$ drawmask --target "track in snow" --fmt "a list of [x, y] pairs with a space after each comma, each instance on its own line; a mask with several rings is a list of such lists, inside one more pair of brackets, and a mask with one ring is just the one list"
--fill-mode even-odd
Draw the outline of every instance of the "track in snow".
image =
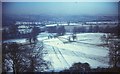
[[[50, 46], [48, 47], [52, 48], [48, 50], [51, 50], [52, 49], [53, 50], [49, 52], [54, 52], [53, 53], [57, 56], [56, 57], [62, 65], [61, 65], [65, 70], [65, 67], [70, 67], [72, 65], [70, 59], [69, 61], [70, 57], [69, 58], [65, 56], [73, 56], [78, 58], [82, 57], [80, 58], [84, 58], [92, 60], [105, 64], [106, 63], [107, 65], [108, 61], [108, 57], [106, 56], [101, 56], [103, 55], [99, 56], [101, 55], [96, 55], [89, 53], [91, 54], [83, 53], [85, 52], [76, 51], [72, 50], [74, 51], [68, 49], [60, 48], [55, 46], [49, 45], [49, 42], [50, 41], [45, 41], [48, 42], [48, 44], [45, 43], [45, 46]], [[82, 44], [86, 45], [95, 46], [95, 44], [91, 44], [78, 41], [70, 43], [67, 44], [75, 45], [74, 43], [78, 44], [77, 45]], [[57, 39], [65, 45], [63, 40], [61, 40], [61, 36], [59, 40], [59, 38]], [[53, 61], [57, 59], [52, 59]], [[97, 45], [96, 47], [98, 47]], [[48, 55], [49, 53], [48, 51]], [[81, 62], [80, 60], [79, 62]], [[43, 41], [44, 43], [44, 40]]]
[[[52, 49], [52, 50], [55, 54], [57, 58], [61, 64], [62, 68], [65, 68], [63, 69], [68, 68], [72, 65], [68, 59], [67, 61], [68, 57], [65, 57], [65, 55], [70, 56], [72, 56], [70, 55], [80, 58], [78, 57], [87, 58], [88, 59], [97, 61], [103, 63], [108, 63], [108, 61], [104, 61], [108, 58], [106, 57], [99, 56], [93, 55], [91, 55], [80, 52], [74, 51], [63, 49], [62, 49], [48, 45], [46, 46], [50, 46]], [[57, 59], [52, 59], [53, 61]], [[69, 56], [69, 58], [70, 58], [70, 57]], [[79, 62], [80, 62], [80, 61], [79, 60]]]

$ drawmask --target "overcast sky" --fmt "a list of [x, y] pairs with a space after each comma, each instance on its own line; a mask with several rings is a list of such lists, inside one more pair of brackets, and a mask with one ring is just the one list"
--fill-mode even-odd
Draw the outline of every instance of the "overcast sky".
[[3, 2], [116, 2], [120, 1], [120, 0], [0, 0]]
[[53, 15], [117, 15], [118, 11], [118, 7], [117, 2], [6, 2], [2, 4], [3, 6], [3, 13], [6, 14], [40, 14], [44, 15], [42, 14]]

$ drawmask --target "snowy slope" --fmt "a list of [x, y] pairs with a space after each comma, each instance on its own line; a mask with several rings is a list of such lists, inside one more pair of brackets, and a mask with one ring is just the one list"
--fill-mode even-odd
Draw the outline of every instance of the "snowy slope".
[[[108, 48], [97, 46], [97, 44], [101, 44], [102, 43], [100, 39], [100, 37], [104, 34], [100, 33], [86, 33], [82, 34], [82, 33], [77, 35], [78, 37], [78, 41], [76, 42], [68, 43], [64, 44], [61, 40], [57, 38], [49, 39], [43, 41], [46, 47], [45, 50], [48, 50], [48, 54], [46, 55], [45, 59], [51, 61], [53, 68], [53, 70], [58, 71], [68, 68], [74, 63], [80, 62], [84, 63], [86, 62], [90, 64], [91, 68], [103, 67], [107, 67], [109, 66], [108, 63], [109, 58], [108, 57]], [[67, 36], [63, 36], [61, 37], [67, 38]]]
[[[49, 33], [42, 33], [37, 36], [39, 41], [43, 41], [44, 45], [44, 50], [48, 52], [49, 53], [44, 55], [44, 59], [49, 61], [51, 62], [51, 66], [49, 70], [59, 71], [64, 69], [68, 69], [73, 63], [75, 63], [79, 62], [84, 63], [86, 62], [90, 64], [91, 68], [104, 67], [109, 67], [108, 60], [109, 62], [108, 53], [109, 53], [108, 48], [100, 46], [97, 45], [102, 44], [102, 40], [101, 42], [100, 37], [105, 33], [83, 33], [77, 34], [77, 38], [76, 42], [66, 43], [62, 43], [67, 41], [69, 40], [67, 40], [70, 35], [71, 34], [63, 35], [65, 36], [60, 36], [57, 38], [48, 39], [48, 35], [50, 35]], [[5, 41], [6, 42], [13, 42], [24, 43], [27, 41], [24, 39], [14, 39]], [[52, 35], [54, 34], [50, 34]]]

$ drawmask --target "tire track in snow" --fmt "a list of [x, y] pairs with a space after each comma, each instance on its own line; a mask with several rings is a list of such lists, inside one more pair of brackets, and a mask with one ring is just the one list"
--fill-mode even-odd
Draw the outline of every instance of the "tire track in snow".
[[[98, 56], [98, 55], [91, 55], [91, 54], [86, 54], [78, 51], [78, 52], [77, 51], [71, 51], [71, 50], [63, 49], [64, 48], [60, 49], [62, 51], [62, 50], [67, 52], [69, 52], [69, 53], [66, 53], [64, 55], [71, 55], [70, 53], [73, 53], [74, 55], [78, 57], [83, 57], [83, 58], [87, 58], [92, 60], [94, 60], [102, 63], [108, 63], [108, 60], [105, 59], [109, 59], [107, 57]], [[61, 55], [63, 55], [63, 53], [60, 52]], [[55, 47], [56, 48], [59, 49], [58, 47]], [[51, 45], [50, 45], [51, 46]], [[73, 52], [74, 52], [74, 53]]]
[[[55, 69], [53, 65], [52, 66], [53, 58], [52, 60], [51, 56], [50, 57], [48, 53], [46, 54], [45, 55], [50, 58], [48, 59], [52, 61], [49, 62], [51, 62], [49, 67], [52, 67], [53, 72]], [[48, 50], [50, 46], [47, 45], [48, 46], [44, 46], [44, 48], [46, 51], [50, 52], [50, 54], [52, 53], [49, 51], [53, 51], [52, 50], [48, 51]], [[47, 44], [43, 44], [45, 45]]]
[[[108, 58], [106, 57], [102, 57], [101, 59], [101, 56], [91, 55], [82, 53], [78, 51], [80, 54], [81, 56], [81, 53], [83, 57], [83, 54], [85, 58], [87, 58], [98, 61], [103, 63], [107, 63], [109, 62], [104, 60]], [[86, 43], [82, 42], [76, 41], [76, 43], [81, 43], [87, 45], [95, 46], [95, 44]], [[67, 38], [63, 38], [66, 39], [67, 41]], [[75, 52], [74, 54], [76, 55]], [[74, 44], [73, 42], [72, 44]], [[62, 40], [62, 42], [63, 42], [63, 41]], [[73, 52], [74, 52], [74, 51], [73, 50]], [[90, 56], [91, 56], [91, 57], [90, 58]]]
[[64, 60], [68, 67], [69, 69], [70, 65], [69, 64], [63, 55], [59, 48], [56, 47], [56, 48], [61, 56]]
[[71, 51], [75, 56], [80, 57], [86, 58], [97, 61], [103, 63], [108, 63], [108, 61], [104, 61], [108, 58], [106, 57], [94, 56], [85, 54], [80, 52]]
[[[88, 59], [94, 60], [102, 63], [108, 63], [108, 60], [105, 59], [108, 59], [108, 57], [102, 57], [103, 56], [91, 55], [91, 54], [86, 54], [78, 51], [78, 52], [77, 51], [70, 51], [70, 50], [66, 50], [66, 49], [60, 49], [61, 51], [64, 51], [69, 53], [62, 53], [62, 56], [64, 54], [64, 55], [73, 55], [71, 53], [73, 53], [74, 55], [78, 57], [88, 58]], [[56, 47], [57, 48], [57, 47]], [[59, 48], [58, 49], [59, 49]]]
[[[68, 66], [68, 69], [70, 66], [69, 63], [67, 61], [60, 50], [59, 50], [59, 48], [56, 47], [53, 47], [53, 46], [49, 45], [48, 46], [52, 47], [53, 51], [60, 62], [63, 68], [65, 68], [66, 66], [64, 66], [65, 65], [64, 62], [66, 63], [66, 65]], [[57, 55], [60, 54], [60, 56]], [[64, 60], [64, 62], [61, 61]], [[61, 59], [61, 58], [63, 58]], [[45, 44], [46, 45], [46, 44]], [[57, 52], [58, 52], [58, 53]], [[60, 58], [61, 57], [61, 58]]]
[[[56, 49], [57, 49], [59, 53], [62, 57], [64, 60], [68, 65], [69, 66], [68, 62], [65, 58], [64, 55], [73, 55], [71, 54], [70, 53], [73, 53], [75, 56], [80, 57], [86, 58], [97, 61], [103, 63], [108, 63], [108, 60], [105, 60], [109, 58], [101, 56], [95, 55], [87, 54], [77, 51], [79, 52], [70, 50], [64, 49], [62, 47], [62, 49], [55, 46], [52, 47], [54, 47], [56, 51]], [[79, 43], [87, 45], [92, 45], [93, 47], [93, 44], [90, 44], [77, 41], [76, 43], [79, 44]], [[63, 51], [70, 52], [68, 53], [62, 53], [62, 51]], [[51, 45], [47, 44], [47, 45], [51, 46], [53, 45]], [[60, 39], [60, 41], [61, 41], [61, 40]], [[62, 42], [63, 42], [63, 41], [62, 40]], [[73, 42], [73, 44], [74, 44], [74, 43]], [[94, 46], [95, 46], [95, 45], [94, 44]]]
[[[81, 56], [94, 60], [104, 63], [108, 63], [109, 61], [108, 62], [108, 57], [106, 56], [103, 57], [103, 56], [94, 55], [88, 54], [83, 53], [78, 51], [78, 52], [75, 53], [79, 53]], [[73, 52], [75, 52], [74, 50]], [[74, 44], [74, 43], [73, 42], [73, 44]], [[107, 60], [106, 61], [106, 59], [107, 59]]]
[[[63, 69], [64, 68], [67, 66], [64, 66], [64, 62], [61, 61], [64, 59], [65, 62], [67, 62], [60, 53], [56, 47], [54, 47], [50, 45], [45, 44], [45, 45], [50, 47], [51, 49], [52, 47], [52, 52], [54, 52], [54, 53], [61, 64]], [[60, 58], [61, 56], [62, 58], [62, 59]], [[68, 67], [68, 62], [67, 65]], [[60, 57], [59, 55], [60, 54]], [[53, 68], [54, 68], [54, 67], [53, 66]]]
[[53, 46], [51, 46], [56, 56], [60, 62], [62, 66], [63, 68], [63, 66], [62, 62], [58, 56], [56, 51], [55, 50]]

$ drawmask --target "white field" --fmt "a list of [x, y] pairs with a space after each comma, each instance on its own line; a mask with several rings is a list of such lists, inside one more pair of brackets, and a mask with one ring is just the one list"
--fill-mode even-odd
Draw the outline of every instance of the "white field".
[[96, 46], [103, 43], [102, 42], [100, 39], [100, 37], [104, 34], [102, 33], [80, 33], [82, 34], [77, 34], [77, 40], [76, 42], [66, 43], [65, 44], [62, 42], [68, 41], [64, 38], [68, 38], [69, 35], [62, 36], [58, 38], [48, 39], [44, 40], [43, 43], [45, 44], [45, 48], [44, 49], [48, 51], [48, 54], [46, 54], [45, 59], [51, 61], [52, 66], [51, 69], [52, 70], [58, 71], [69, 68], [73, 63], [75, 63], [79, 62], [84, 63], [86, 62], [90, 64], [91, 68], [103, 67], [107, 67], [109, 66], [108, 62], [109, 60], [108, 55], [109, 51], [108, 53], [108, 48], [100, 46]]
[[[42, 40], [44, 44], [44, 49], [46, 52], [46, 49], [48, 54], [46, 54], [44, 55], [44, 59], [51, 62], [51, 65], [49, 70], [46, 71], [50, 71], [52, 70], [56, 71], [59, 71], [64, 69], [68, 69], [73, 63], [75, 63], [79, 62], [84, 63], [86, 62], [90, 64], [91, 68], [104, 67], [109, 67], [108, 60], [109, 62], [108, 54], [109, 52], [107, 47], [97, 46], [100, 44], [102, 44], [102, 40], [101, 42], [100, 37], [105, 33], [83, 33], [77, 34], [77, 38], [76, 42], [66, 43], [62, 43], [64, 42], [68, 42], [67, 37], [68, 39], [69, 34], [68, 34], [64, 36], [60, 36], [57, 38], [48, 39], [48, 37], [46, 37], [50, 34], [46, 33], [40, 33], [42, 34], [38, 35], [38, 40], [40, 41]], [[5, 42], [17, 42], [24, 43], [25, 41], [25, 39], [18, 39], [14, 40], [9, 40]]]

